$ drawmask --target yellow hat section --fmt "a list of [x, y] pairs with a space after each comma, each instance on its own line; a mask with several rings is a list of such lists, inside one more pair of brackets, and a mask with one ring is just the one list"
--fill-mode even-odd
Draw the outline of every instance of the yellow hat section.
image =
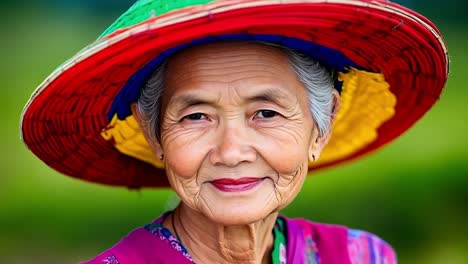
[[108, 141], [112, 141], [117, 149], [122, 153], [154, 165], [159, 168], [163, 168], [164, 167], [161, 161], [155, 156], [147, 142], [141, 130], [139, 125], [133, 115], [128, 116], [124, 121], [117, 118], [115, 114], [108, 126], [101, 132], [101, 136]]
[[[322, 164], [329, 163], [347, 157], [360, 150], [375, 140], [378, 136], [377, 131], [382, 124], [393, 116], [395, 112], [396, 98], [389, 88], [390, 88], [382, 73], [373, 73], [351, 68], [345, 73], [339, 73], [339, 80], [343, 82], [341, 97], [341, 105], [332, 128], [332, 135], [328, 144], [322, 153], [320, 159], [309, 166], [312, 167]], [[142, 133], [138, 124], [133, 116], [129, 116], [124, 120], [119, 120], [115, 115], [110, 123], [101, 133], [102, 136], [105, 140], [113, 142], [116, 148], [122, 153], [149, 163], [159, 168], [164, 167], [161, 161], [155, 156]]]
[[373, 73], [350, 68], [348, 73], [339, 73], [338, 79], [343, 82], [343, 88], [340, 101], [341, 105], [332, 128], [332, 134], [329, 142], [323, 151], [319, 160], [313, 164], [309, 164], [311, 167], [335, 161], [349, 156], [362, 149], [376, 139], [378, 135], [377, 130], [383, 123], [391, 118], [395, 114], [396, 97], [390, 90], [390, 86], [385, 80], [383, 74], [379, 73]]

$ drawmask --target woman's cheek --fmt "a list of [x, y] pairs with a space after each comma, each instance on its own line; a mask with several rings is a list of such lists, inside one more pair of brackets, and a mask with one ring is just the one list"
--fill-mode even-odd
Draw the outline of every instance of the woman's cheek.
[[258, 143], [258, 149], [259, 153], [266, 161], [277, 173], [282, 174], [290, 175], [294, 174], [297, 170], [304, 162], [307, 158], [307, 146], [300, 141], [283, 140], [279, 138], [271, 137], [265, 137], [262, 139], [257, 141]]
[[282, 200], [278, 201], [279, 209], [280, 210], [290, 204], [298, 194], [300, 191], [304, 182], [307, 172], [308, 166], [304, 165], [298, 169], [294, 175], [282, 175], [279, 181], [280, 181], [277, 187], [278, 197]]
[[304, 158], [307, 158], [307, 150], [308, 146], [307, 143], [310, 136], [309, 127], [306, 122], [293, 120], [287, 120], [282, 126], [261, 128], [257, 130], [257, 135], [262, 143], [260, 146], [269, 157], [272, 160], [271, 165], [278, 165], [281, 172], [286, 173], [290, 172], [298, 167], [303, 162]]
[[188, 178], [195, 177], [200, 164], [202, 160], [199, 152], [195, 153], [189, 153], [192, 151], [189, 149], [175, 149], [167, 154], [166, 159], [166, 165], [177, 177]]
[[303, 153], [294, 153], [295, 150], [293, 150], [283, 149], [282, 153], [279, 157], [275, 157], [275, 160], [270, 163], [274, 170], [283, 175], [295, 175], [298, 169], [303, 163], [305, 158]]
[[171, 169], [177, 177], [190, 178], [195, 176], [206, 155], [207, 149], [209, 146], [210, 142], [207, 142], [207, 138], [204, 131], [198, 130], [189, 130], [179, 129], [175, 133], [167, 134], [163, 140], [163, 148], [166, 164], [167, 167]]

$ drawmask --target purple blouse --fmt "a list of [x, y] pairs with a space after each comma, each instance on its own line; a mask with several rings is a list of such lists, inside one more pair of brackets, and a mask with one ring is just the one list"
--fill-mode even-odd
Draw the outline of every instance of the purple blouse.
[[[396, 257], [394, 251], [385, 241], [370, 233], [351, 229], [341, 226], [317, 223], [302, 219], [292, 219], [281, 217], [285, 220], [286, 226], [287, 248], [285, 254], [286, 263], [291, 264], [396, 264]], [[165, 213], [149, 225], [134, 230], [115, 245], [91, 260], [81, 264], [139, 264], [168, 263], [187, 264], [194, 263], [189, 253], [181, 243], [172, 235], [170, 231], [162, 226], [162, 222], [169, 213]]]

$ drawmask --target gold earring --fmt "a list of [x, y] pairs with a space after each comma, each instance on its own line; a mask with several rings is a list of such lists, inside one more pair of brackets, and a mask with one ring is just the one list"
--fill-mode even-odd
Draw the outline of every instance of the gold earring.
[[159, 158], [161, 161], [164, 159], [164, 155], [162, 153]]

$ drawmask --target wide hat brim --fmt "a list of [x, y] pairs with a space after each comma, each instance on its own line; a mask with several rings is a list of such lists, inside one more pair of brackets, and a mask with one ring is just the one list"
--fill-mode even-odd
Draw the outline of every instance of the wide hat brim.
[[[360, 157], [377, 149], [396, 138], [409, 128], [428, 111], [440, 96], [448, 75], [448, 57], [446, 48], [438, 30], [430, 21], [415, 12], [396, 4], [384, 1], [348, 1], [338, 0], [306, 1], [238, 0], [210, 2], [204, 5], [192, 5], [190, 0], [181, 8], [157, 15], [151, 1], [140, 1], [115, 22], [109, 31], [58, 68], [38, 87], [25, 107], [21, 122], [22, 138], [29, 149], [51, 167], [64, 174], [88, 181], [111, 185], [119, 185], [131, 188], [168, 186], [164, 170], [145, 159], [138, 159], [115, 146], [116, 136], [107, 139], [103, 134], [112, 126], [113, 113], [117, 118], [126, 119], [124, 112], [129, 112], [129, 102], [135, 99], [135, 89], [126, 89], [141, 82], [141, 76], [157, 58], [166, 56], [191, 44], [196, 44], [227, 39], [256, 40], [272, 42], [294, 48], [304, 47], [303, 43], [311, 43], [306, 49], [315, 54], [328, 54], [324, 64], [339, 71], [351, 71], [355, 68], [377, 74], [366, 78], [375, 81], [382, 75], [388, 85], [390, 110], [381, 110], [369, 94], [380, 94], [379, 90], [357, 91], [353, 96], [345, 96], [347, 108], [354, 107], [344, 115], [353, 117], [342, 122], [342, 128], [334, 130], [332, 137], [337, 138], [334, 146], [328, 146], [331, 158], [309, 165], [314, 170], [331, 166]], [[374, 122], [379, 111], [392, 112], [378, 122]], [[340, 155], [334, 155], [340, 147], [347, 149]], [[359, 136], [354, 135], [354, 130], [361, 131]], [[353, 83], [354, 87], [366, 85]], [[360, 127], [370, 127], [368, 131]]]

